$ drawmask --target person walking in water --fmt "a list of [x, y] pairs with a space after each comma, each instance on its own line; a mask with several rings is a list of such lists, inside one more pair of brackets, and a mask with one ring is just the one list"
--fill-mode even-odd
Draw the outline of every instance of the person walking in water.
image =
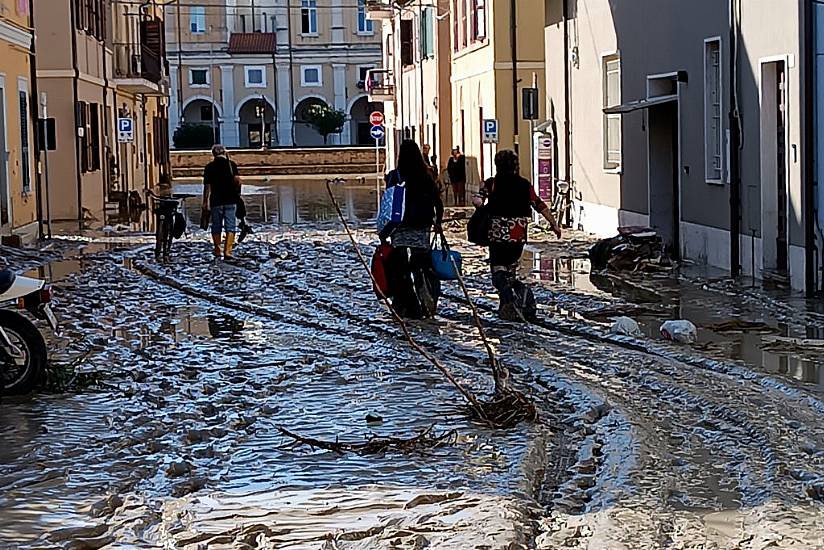
[[492, 282], [500, 297], [499, 315], [502, 319], [522, 322], [534, 319], [537, 312], [534, 297], [529, 287], [517, 279], [517, 268], [528, 237], [528, 229], [533, 209], [544, 217], [558, 238], [562, 236], [561, 229], [547, 205], [539, 198], [530, 182], [519, 174], [520, 167], [518, 155], [510, 150], [502, 150], [495, 156], [496, 176], [488, 179], [473, 202], [478, 208], [486, 201], [490, 219], [489, 248]]
[[452, 187], [455, 200], [455, 206], [465, 206], [466, 198], [465, 199], [466, 171], [466, 159], [458, 146], [454, 146], [449, 160], [447, 166], [447, 172]]
[[442, 232], [443, 206], [437, 186], [417, 144], [409, 139], [400, 145], [396, 169], [389, 173], [386, 180], [388, 188], [394, 185], [405, 185], [405, 210], [402, 222], [395, 227], [389, 226], [380, 236], [382, 241], [389, 240], [393, 248], [388, 264], [388, 277], [395, 310], [403, 317], [415, 319], [434, 317], [440, 288], [432, 266], [431, 249], [431, 232]]
[[[214, 248], [213, 253], [216, 258], [224, 257], [231, 258], [237, 229], [237, 206], [240, 196], [241, 185], [237, 165], [229, 159], [226, 149], [223, 145], [217, 144], [212, 147], [213, 160], [205, 167], [204, 174], [203, 208], [209, 208], [211, 212], [211, 229]], [[226, 236], [222, 249], [222, 234], [225, 230]]]

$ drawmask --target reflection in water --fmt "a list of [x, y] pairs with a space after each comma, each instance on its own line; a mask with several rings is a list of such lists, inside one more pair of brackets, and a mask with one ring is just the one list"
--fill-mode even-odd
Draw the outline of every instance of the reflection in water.
[[236, 335], [243, 331], [245, 327], [244, 321], [227, 315], [218, 316], [216, 315], [208, 315], [208, 322], [209, 332], [212, 337], [218, 338]]
[[[306, 223], [316, 223], [333, 222], [337, 220], [337, 215], [328, 196], [324, 180], [307, 180], [309, 181], [280, 182], [268, 186], [258, 185], [245, 185], [243, 196], [247, 211], [247, 222], [251, 224], [272, 224], [295, 225]], [[341, 184], [334, 187], [336, 198], [349, 221], [367, 221], [374, 218], [376, 213], [377, 192], [374, 185], [357, 185]], [[174, 190], [175, 196], [184, 197], [183, 209], [190, 226], [199, 224], [201, 206], [200, 185], [194, 183], [176, 184]]]

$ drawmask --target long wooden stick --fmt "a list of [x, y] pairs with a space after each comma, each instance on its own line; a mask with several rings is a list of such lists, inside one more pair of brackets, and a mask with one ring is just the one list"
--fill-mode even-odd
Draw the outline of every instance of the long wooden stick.
[[467, 300], [477, 329], [480, 337], [487, 351], [494, 380], [496, 392], [506, 389], [506, 377], [502, 376], [501, 368], [491, 344], [487, 337], [480, 318], [478, 311], [470, 294], [460, 271], [454, 260], [450, 255], [450, 260], [456, 273], [459, 284]]
[[479, 418], [488, 425], [493, 426], [493, 423], [489, 420], [477, 399], [473, 394], [463, 387], [460, 383], [442, 363], [417, 343], [412, 336], [404, 319], [397, 313], [389, 299], [382, 291], [372, 273], [368, 263], [360, 250], [360, 246], [353, 234], [345, 217], [333, 193], [330, 182], [328, 179], [326, 183], [327, 190], [333, 205], [353, 246], [359, 261], [367, 272], [381, 300], [400, 327], [410, 346], [440, 371], [468, 402]]

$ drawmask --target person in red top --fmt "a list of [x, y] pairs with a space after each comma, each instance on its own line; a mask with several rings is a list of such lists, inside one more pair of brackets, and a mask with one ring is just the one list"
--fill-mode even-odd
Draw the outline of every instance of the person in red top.
[[517, 267], [528, 238], [528, 229], [533, 209], [545, 218], [558, 238], [562, 236], [560, 227], [546, 204], [538, 196], [530, 182], [519, 175], [520, 166], [517, 154], [510, 150], [502, 150], [495, 156], [496, 176], [487, 180], [474, 202], [477, 208], [486, 201], [490, 216], [489, 249], [493, 285], [499, 293], [500, 301], [499, 316], [505, 320], [525, 321], [535, 317], [537, 311], [532, 293], [525, 284], [517, 280]]

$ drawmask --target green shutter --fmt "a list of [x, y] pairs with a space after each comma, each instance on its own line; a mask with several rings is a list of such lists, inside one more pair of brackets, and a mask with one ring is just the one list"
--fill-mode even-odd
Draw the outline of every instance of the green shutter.
[[422, 9], [421, 17], [420, 40], [421, 54], [422, 58], [429, 58], [434, 57], [434, 8], [430, 7], [426, 7]]

